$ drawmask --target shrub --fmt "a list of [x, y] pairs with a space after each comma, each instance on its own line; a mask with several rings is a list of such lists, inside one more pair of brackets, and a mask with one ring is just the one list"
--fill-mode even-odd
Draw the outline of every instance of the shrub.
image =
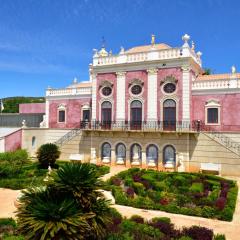
[[28, 162], [28, 154], [26, 150], [20, 150], [22, 149], [11, 152], [0, 153], [0, 177], [10, 177], [20, 173], [23, 166], [25, 164]]
[[134, 182], [133, 185], [133, 187], [135, 191], [137, 194], [142, 196], [146, 194], [145, 192], [145, 188], [143, 184], [139, 182]]
[[177, 240], [193, 240], [191, 237], [187, 236], [182, 236], [182, 237]]
[[97, 171], [98, 171], [100, 176], [107, 174], [110, 172], [110, 167], [108, 166], [99, 166], [93, 165], [97, 167]]
[[133, 188], [132, 187], [128, 187], [126, 191], [127, 196], [131, 198], [133, 198], [135, 193]]
[[221, 234], [218, 234], [214, 236], [214, 240], [226, 240], [225, 235]]
[[213, 218], [215, 216], [215, 212], [214, 208], [208, 206], [204, 206], [202, 210], [202, 216], [208, 218]]
[[169, 204], [169, 200], [167, 198], [164, 198], [160, 199], [160, 204], [163, 205], [168, 205]]
[[159, 181], [161, 182], [154, 182], [153, 184], [153, 188], [157, 191], [164, 191], [168, 188], [167, 187], [164, 181]]
[[207, 228], [198, 226], [193, 226], [189, 228], [184, 228], [182, 232], [183, 232], [183, 234], [190, 237], [195, 240], [212, 240], [213, 236], [213, 231]]
[[219, 210], [223, 210], [225, 208], [226, 202], [226, 198], [224, 197], [219, 197], [216, 202], [216, 206]]
[[43, 168], [47, 168], [50, 164], [51, 167], [54, 167], [56, 160], [60, 157], [60, 153], [59, 148], [56, 144], [48, 143], [46, 144], [41, 145], [37, 152], [37, 156], [38, 160]]
[[128, 205], [128, 201], [127, 197], [120, 187], [116, 187], [112, 188], [112, 193], [114, 197], [117, 204], [126, 205]]
[[199, 193], [203, 192], [203, 188], [204, 190], [203, 185], [203, 184], [198, 182], [194, 182], [190, 188], [189, 189], [190, 192]]
[[144, 218], [138, 215], [134, 215], [129, 219], [135, 222], [140, 224], [144, 224]]
[[120, 186], [122, 182], [122, 180], [121, 179], [117, 177], [113, 177], [111, 180], [112, 184], [116, 186]]
[[170, 224], [171, 223], [171, 219], [167, 217], [154, 217], [156, 218], [152, 218], [150, 222], [154, 222], [152, 223], [159, 222], [164, 222]]

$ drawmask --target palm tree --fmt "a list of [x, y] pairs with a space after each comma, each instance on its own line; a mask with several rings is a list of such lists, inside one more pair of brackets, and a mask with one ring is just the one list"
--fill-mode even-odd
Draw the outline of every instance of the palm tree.
[[78, 240], [85, 239], [103, 239], [106, 235], [106, 226], [109, 221], [109, 202], [104, 199], [100, 191], [98, 191], [102, 184], [99, 179], [99, 175], [95, 167], [89, 164], [80, 164], [68, 163], [63, 166], [56, 172], [52, 174], [50, 182], [45, 187], [26, 190], [20, 200], [20, 206], [17, 212], [19, 231], [28, 239], [41, 240], [52, 239], [50, 240], [74, 239]]

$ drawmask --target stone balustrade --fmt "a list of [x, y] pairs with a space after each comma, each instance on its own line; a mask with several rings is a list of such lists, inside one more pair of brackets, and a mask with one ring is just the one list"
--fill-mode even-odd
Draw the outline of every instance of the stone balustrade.
[[54, 89], [48, 88], [46, 91], [46, 95], [47, 97], [56, 96], [60, 96], [77, 95], [90, 95], [92, 94], [92, 90], [91, 87], [82, 87], [80, 88], [72, 88], [58, 89]]
[[232, 80], [228, 79], [230, 80], [210, 80], [196, 81], [192, 83], [192, 90], [216, 89], [223, 89], [240, 87], [240, 80], [238, 79]]
[[126, 63], [141, 62], [145, 61], [160, 60], [177, 59], [182, 58], [189, 57], [193, 58], [195, 62], [201, 66], [201, 61], [200, 56], [197, 55], [194, 51], [189, 48], [173, 48], [161, 50], [157, 50], [153, 48], [153, 49], [147, 52], [130, 53], [124, 52], [121, 53], [117, 55], [100, 56], [97, 54], [94, 55], [93, 60], [93, 66], [99, 66], [110, 65]]

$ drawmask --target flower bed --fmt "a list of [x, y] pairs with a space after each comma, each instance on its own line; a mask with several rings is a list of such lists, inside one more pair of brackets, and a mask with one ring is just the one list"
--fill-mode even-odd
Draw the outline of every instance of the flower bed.
[[159, 172], [152, 170], [148, 170], [133, 168], [120, 173], [108, 180], [106, 188], [111, 190], [115, 199], [117, 204], [125, 205], [139, 208], [160, 210], [173, 213], [188, 215], [199, 216], [207, 218], [214, 218], [222, 220], [231, 221], [234, 213], [238, 189], [236, 183], [233, 181], [216, 176], [196, 173], [177, 173]]
[[169, 218], [163, 217], [158, 217], [147, 221], [140, 216], [136, 215], [133, 216], [129, 219], [123, 219], [119, 213], [115, 212], [112, 217], [111, 222], [107, 225], [107, 229], [108, 235], [106, 239], [109, 240], [132, 240], [139, 239], [137, 240], [158, 239], [164, 239], [168, 240], [172, 239], [181, 240], [225, 240], [225, 235], [214, 235], [213, 230], [203, 227], [199, 226], [185, 227], [181, 230], [176, 228]]

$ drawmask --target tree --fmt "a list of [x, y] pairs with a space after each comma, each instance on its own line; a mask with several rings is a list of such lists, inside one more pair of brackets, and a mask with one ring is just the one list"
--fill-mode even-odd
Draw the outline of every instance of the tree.
[[43, 168], [48, 168], [49, 164], [52, 167], [54, 167], [56, 160], [60, 157], [60, 153], [59, 148], [56, 144], [51, 143], [47, 143], [40, 146], [37, 152], [37, 157], [40, 163]]
[[106, 227], [109, 222], [109, 215], [110, 211], [109, 202], [105, 199], [100, 191], [102, 183], [99, 179], [100, 176], [93, 165], [84, 163], [67, 163], [59, 169], [51, 174], [49, 182], [43, 187], [30, 189], [23, 191], [23, 195], [20, 199], [20, 206], [17, 212], [17, 217], [19, 232], [25, 236], [28, 240], [44, 240], [49, 239], [53, 240], [70, 239], [75, 239], [79, 240], [86, 239], [103, 239], [106, 235]]

